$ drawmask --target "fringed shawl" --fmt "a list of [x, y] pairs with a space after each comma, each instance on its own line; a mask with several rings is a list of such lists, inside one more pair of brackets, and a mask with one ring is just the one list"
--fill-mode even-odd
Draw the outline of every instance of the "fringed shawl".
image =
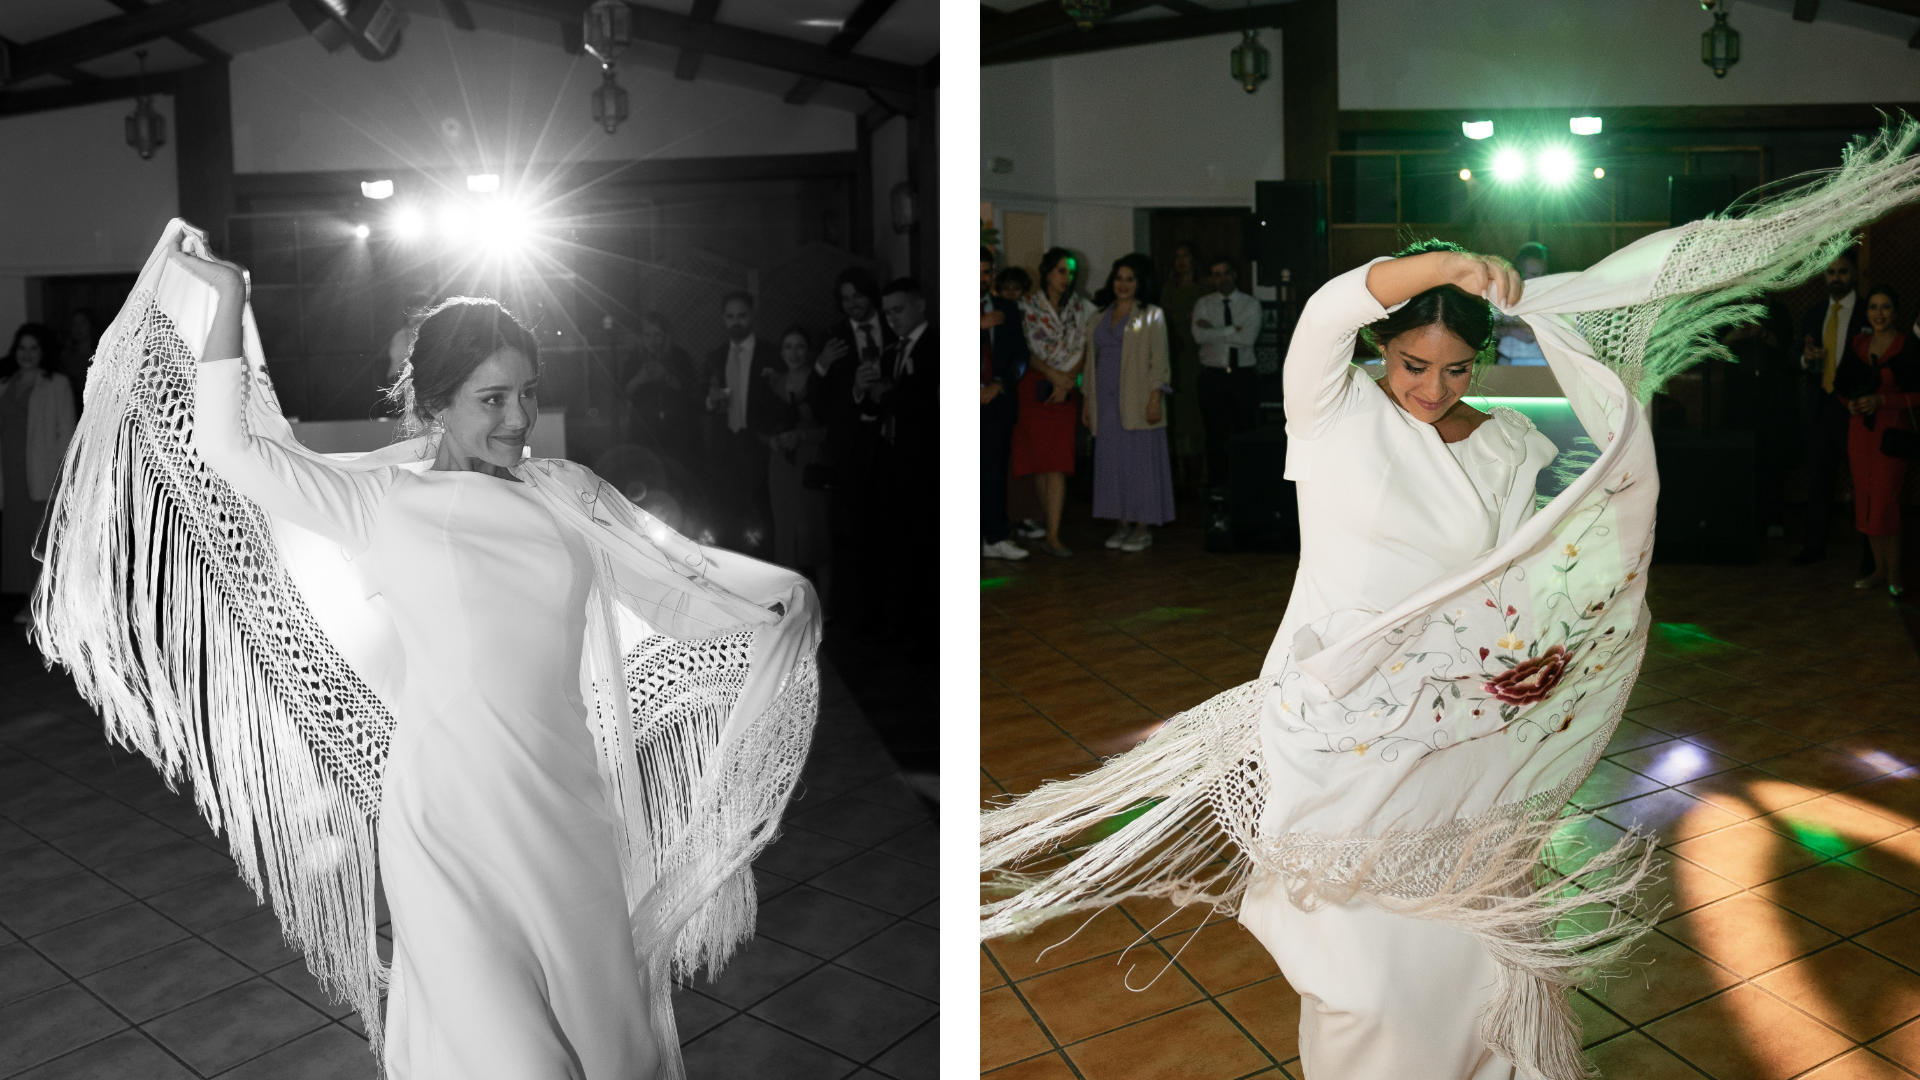
[[[1233, 909], [1254, 873], [1279, 875], [1300, 907], [1354, 899], [1473, 932], [1501, 964], [1502, 985], [1482, 1020], [1486, 1044], [1529, 1076], [1555, 1080], [1592, 1076], [1565, 991], [1622, 955], [1643, 925], [1631, 917], [1633, 894], [1650, 870], [1651, 850], [1635, 835], [1602, 852], [1571, 852], [1560, 815], [1612, 737], [1646, 646], [1645, 588], [1659, 484], [1645, 404], [1667, 378], [1704, 357], [1723, 356], [1718, 331], [1761, 312], [1747, 300], [1818, 273], [1849, 241], [1851, 231], [1920, 193], [1920, 160], [1907, 160], [1920, 132], [1912, 120], [1849, 153], [1833, 174], [1736, 219], [1709, 219], [1647, 237], [1582, 272], [1533, 280], [1511, 314], [1528, 323], [1599, 456], [1575, 481], [1492, 552], [1376, 615], [1338, 611], [1277, 642], [1261, 677], [1170, 719], [1159, 732], [1090, 774], [1046, 785], [983, 815], [981, 860], [1000, 897], [982, 907], [982, 937], [1025, 932], [1045, 920], [1146, 896]], [[1461, 796], [1466, 787], [1498, 795], [1476, 804]]]
[[[199, 810], [226, 836], [242, 877], [274, 912], [324, 988], [358, 1008], [378, 1057], [382, 1040], [381, 988], [388, 978], [375, 939], [376, 818], [401, 669], [396, 632], [338, 547], [242, 498], [199, 459], [192, 444], [197, 355], [217, 306], [212, 290], [168, 263], [166, 253], [191, 227], [172, 221], [94, 357], [84, 412], [47, 515], [45, 567], [33, 600], [36, 641], [51, 663], [65, 665], [115, 741], [146, 754], [170, 785], [189, 778]], [[799, 774], [817, 712], [817, 600], [798, 574], [684, 539], [574, 463], [535, 458], [516, 469], [561, 523], [587, 540], [595, 566], [581, 676], [610, 807], [619, 823], [636, 961], [653, 972], [653, 1023], [671, 1077], [682, 1075], [668, 977], [717, 970], [753, 930], [756, 900], [748, 862], [770, 841]], [[252, 435], [335, 469], [426, 468], [433, 448], [418, 439], [365, 455], [317, 455], [300, 446], [276, 403], [250, 310], [246, 314], [247, 424]]]

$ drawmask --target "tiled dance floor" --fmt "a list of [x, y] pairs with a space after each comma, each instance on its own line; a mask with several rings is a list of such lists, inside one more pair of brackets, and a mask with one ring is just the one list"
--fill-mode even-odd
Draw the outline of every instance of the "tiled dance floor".
[[[46, 673], [20, 633], [10, 630], [0, 641], [0, 1077], [22, 1080], [369, 1080], [377, 1074], [356, 1015], [322, 996], [298, 955], [281, 942], [275, 920], [238, 881], [223, 839], [209, 833], [186, 797], [168, 792], [142, 758], [106, 745], [97, 722], [63, 676]], [[922, 801], [908, 788], [837, 677], [828, 670], [819, 735], [785, 834], [756, 864], [762, 905], [758, 935], [718, 981], [680, 990], [676, 1010], [691, 1080], [746, 1076], [811, 1080], [847, 1077], [932, 1080], [937, 1060], [934, 822]]]
[[[1920, 768], [1920, 662], [1888, 597], [1851, 590], [1852, 545], [1823, 565], [1790, 571], [1777, 541], [1758, 568], [1654, 567], [1649, 586], [1656, 636], [1618, 737], [1577, 801], [1600, 814], [1601, 841], [1632, 822], [1659, 834], [1671, 905], [1628, 971], [1576, 1000], [1594, 1062], [1612, 1079], [1873, 1080], [1920, 1075]], [[1292, 585], [1292, 557], [1205, 554], [1196, 528], [1161, 529], [1151, 550], [1131, 555], [1101, 549], [1106, 526], [1070, 529], [1075, 558], [983, 563], [983, 799], [1080, 772], [1146, 736], [1162, 719], [1255, 676]], [[1237, 923], [1220, 919], [1193, 933], [1201, 915], [1146, 906], [1106, 912], [1058, 949], [1073, 927], [1062, 923], [982, 947], [982, 1064], [994, 1080], [1298, 1078], [1298, 999], [1265, 952]]]

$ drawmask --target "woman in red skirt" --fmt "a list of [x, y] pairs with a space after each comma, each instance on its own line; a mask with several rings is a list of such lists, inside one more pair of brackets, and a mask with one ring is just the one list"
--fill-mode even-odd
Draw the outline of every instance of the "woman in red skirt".
[[1855, 498], [1856, 528], [1868, 537], [1876, 563], [1872, 575], [1856, 582], [1856, 588], [1874, 588], [1884, 584], [1895, 597], [1905, 592], [1900, 563], [1901, 496], [1907, 465], [1906, 459], [1886, 453], [1881, 444], [1887, 430], [1915, 431], [1911, 409], [1920, 406], [1920, 355], [1906, 352], [1907, 335], [1895, 328], [1899, 299], [1891, 287], [1879, 286], [1867, 296], [1867, 320], [1872, 329], [1856, 336], [1836, 373], [1836, 390], [1850, 410], [1848, 451]]
[[1040, 286], [1022, 302], [1023, 324], [1032, 359], [1015, 392], [1018, 409], [1011, 454], [1014, 477], [1033, 476], [1045, 513], [1045, 549], [1059, 558], [1073, 554], [1061, 541], [1059, 533], [1068, 476], [1073, 473], [1079, 405], [1074, 389], [1086, 349], [1086, 332], [1095, 311], [1089, 301], [1074, 291], [1081, 262], [1066, 249], [1055, 247], [1044, 254], [1039, 267]]

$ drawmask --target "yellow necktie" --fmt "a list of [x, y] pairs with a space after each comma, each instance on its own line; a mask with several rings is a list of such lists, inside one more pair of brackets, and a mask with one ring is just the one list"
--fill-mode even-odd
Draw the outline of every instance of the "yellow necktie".
[[1831, 305], [1824, 329], [1824, 362], [1822, 380], [1823, 390], [1828, 393], [1833, 392], [1834, 388], [1839, 330], [1840, 302], [1835, 300]]

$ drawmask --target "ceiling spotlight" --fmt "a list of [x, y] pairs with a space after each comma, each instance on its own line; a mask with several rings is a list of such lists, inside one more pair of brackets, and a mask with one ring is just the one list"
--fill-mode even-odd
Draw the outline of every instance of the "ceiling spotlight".
[[1587, 136], [1600, 134], [1602, 127], [1602, 118], [1590, 116], [1570, 118], [1569, 125], [1571, 133], [1575, 135]]
[[469, 230], [471, 216], [465, 207], [457, 204], [450, 204], [440, 211], [437, 224], [441, 233], [449, 239], [458, 239]]
[[1551, 185], [1560, 185], [1570, 181], [1577, 168], [1577, 163], [1569, 150], [1559, 147], [1554, 147], [1541, 152], [1535, 166], [1537, 173], [1542, 180]]
[[1517, 182], [1525, 177], [1527, 170], [1525, 157], [1518, 149], [1507, 148], [1497, 152], [1492, 163], [1493, 172], [1495, 179], [1504, 182]]
[[1605, 171], [1603, 167], [1596, 167], [1593, 171], [1593, 177], [1596, 179], [1601, 179], [1605, 177]]
[[1470, 181], [1473, 177], [1472, 170], [1464, 168], [1459, 171], [1459, 178], [1464, 181]]
[[381, 180], [367, 181], [361, 182], [360, 188], [364, 197], [373, 200], [379, 200], [391, 197], [394, 193], [394, 183], [390, 178]]
[[1463, 133], [1468, 139], [1477, 140], [1483, 140], [1489, 138], [1493, 135], [1493, 121], [1471, 121], [1463, 122], [1461, 126]]
[[478, 174], [466, 176], [467, 189], [471, 192], [478, 193], [490, 193], [498, 191], [500, 184], [500, 177], [496, 174]]
[[365, 240], [369, 237], [371, 231], [368, 225], [362, 223], [354, 226], [352, 232], [357, 239]]
[[392, 219], [393, 233], [402, 239], [409, 240], [416, 239], [425, 232], [425, 221], [418, 211], [410, 207], [403, 207], [395, 212]]

